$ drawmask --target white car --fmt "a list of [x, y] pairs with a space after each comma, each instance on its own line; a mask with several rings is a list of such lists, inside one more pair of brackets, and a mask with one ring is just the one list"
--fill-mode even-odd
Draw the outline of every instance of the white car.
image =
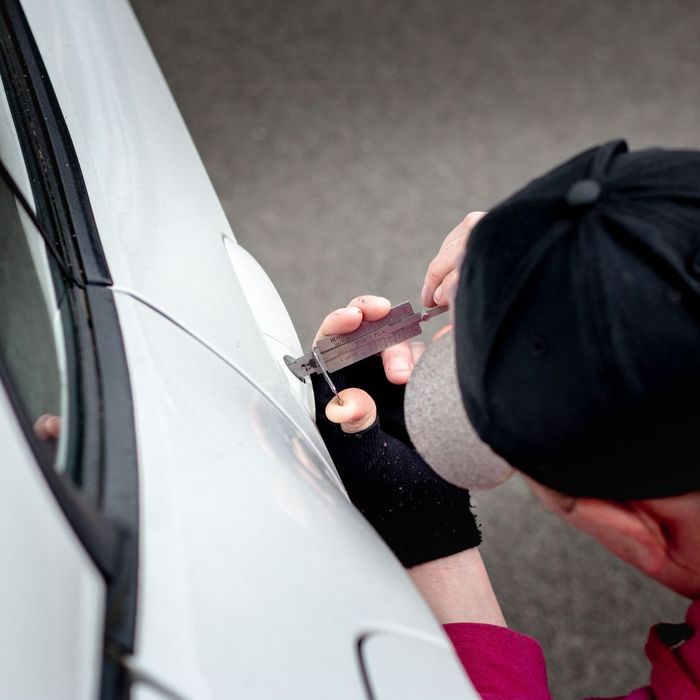
[[[126, 0], [1, 0], [0, 5], [0, 156], [7, 171], [0, 182], [0, 515], [2, 653], [0, 657], [0, 698], [10, 700], [293, 698], [398, 700], [476, 697], [445, 635], [393, 555], [349, 502], [313, 422], [310, 389], [287, 371], [282, 356], [303, 353], [285, 308], [265, 272], [237, 242], [141, 30]], [[297, 254], [292, 240], [280, 255]]]

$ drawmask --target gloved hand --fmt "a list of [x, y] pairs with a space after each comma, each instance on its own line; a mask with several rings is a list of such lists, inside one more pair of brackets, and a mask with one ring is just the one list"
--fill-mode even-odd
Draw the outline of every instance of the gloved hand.
[[[450, 484], [437, 475], [413, 448], [405, 427], [403, 409], [404, 385], [409, 376], [398, 376], [385, 368], [380, 357], [374, 356], [334, 373], [332, 378], [344, 404], [340, 406], [321, 375], [312, 375], [317, 424], [350, 498], [407, 568], [477, 546], [482, 541], [479, 529], [470, 510], [469, 492]], [[363, 319], [358, 313], [353, 321], [336, 312], [326, 318], [321, 328], [324, 335], [353, 331]], [[370, 321], [387, 314], [390, 305], [383, 299], [366, 296], [352, 302]], [[392, 348], [384, 352], [385, 365], [391, 368], [391, 357], [411, 355], [407, 348]], [[387, 380], [387, 370], [393, 382]]]

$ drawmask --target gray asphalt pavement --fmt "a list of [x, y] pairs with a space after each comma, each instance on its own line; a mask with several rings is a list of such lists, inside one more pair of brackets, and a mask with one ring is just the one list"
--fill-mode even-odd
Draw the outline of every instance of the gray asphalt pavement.
[[[323, 315], [359, 293], [378, 292], [395, 300], [418, 299], [425, 268], [445, 235], [468, 210], [487, 208], [518, 186], [564, 158], [596, 142], [624, 136], [632, 146], [700, 146], [700, 6], [692, 0], [494, 1], [281, 0], [132, 0], [240, 240], [263, 264], [281, 293], [306, 345]], [[540, 638], [546, 651], [553, 691], [558, 698], [620, 693], [645, 682], [649, 672], [642, 651], [648, 625], [662, 619], [679, 620], [685, 603], [638, 575], [537, 507], [521, 482], [512, 479], [507, 486], [476, 498], [485, 536], [483, 552], [510, 626]]]

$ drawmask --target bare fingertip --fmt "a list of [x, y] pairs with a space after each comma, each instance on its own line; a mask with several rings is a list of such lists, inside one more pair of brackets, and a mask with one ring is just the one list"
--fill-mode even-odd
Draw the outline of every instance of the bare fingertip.
[[396, 372], [391, 372], [386, 375], [387, 381], [392, 384], [400, 386], [405, 384], [407, 384], [413, 371], [409, 370], [408, 371]]
[[453, 323], [448, 323], [442, 327], [437, 331], [436, 331], [432, 337], [433, 342], [437, 340], [449, 332], [451, 332], [453, 328]]
[[403, 373], [410, 372], [411, 366], [409, 362], [406, 358], [402, 357], [398, 357], [391, 359], [387, 367], [387, 371], [394, 373]]
[[390, 306], [391, 304], [390, 300], [382, 296], [372, 295], [364, 295], [364, 296], [357, 298], [353, 301], [358, 303], [364, 306], [381, 304], [379, 305], [386, 305]]
[[327, 419], [333, 423], [340, 423], [341, 419], [336, 415], [341, 406], [336, 400], [334, 396], [326, 405], [324, 411]]
[[355, 315], [361, 310], [356, 307], [350, 306], [340, 308], [334, 311], [333, 314], [335, 316], [344, 316]]

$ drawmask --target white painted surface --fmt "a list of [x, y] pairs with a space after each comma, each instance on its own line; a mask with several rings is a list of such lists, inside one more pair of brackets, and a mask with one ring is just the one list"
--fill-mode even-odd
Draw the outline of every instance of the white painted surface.
[[[253, 300], [254, 312], [225, 250], [224, 238], [235, 240], [213, 188], [153, 56], [126, 0], [24, 0], [23, 4], [73, 139], [115, 286], [131, 290], [171, 316], [236, 365], [280, 402], [318, 450], [326, 451], [309, 415], [307, 390], [291, 389], [287, 368], [282, 367], [279, 353], [272, 358], [255, 319], [285, 318], [289, 326], [288, 314], [272, 285], [261, 284], [262, 294]], [[288, 345], [294, 342], [287, 332], [276, 339]]]
[[96, 698], [101, 669], [105, 593], [102, 579], [83, 549], [48, 488], [20, 429], [2, 386], [0, 384], [0, 444], [3, 448], [0, 472], [0, 551], [2, 555], [0, 614], [2, 633], [0, 644], [0, 698], [11, 700], [90, 700]]
[[263, 394], [195, 340], [150, 309], [125, 295], [117, 295], [133, 382], [139, 455], [141, 460], [142, 534], [138, 654], [141, 667], [187, 697], [202, 699], [242, 696], [248, 698], [364, 698], [356, 645], [363, 634], [389, 626], [422, 633], [436, 644], [453, 673], [444, 676], [426, 664], [424, 671], [439, 698], [467, 698], [467, 684], [441, 631], [398, 562], [325, 474], [321, 460], [286, 417], [271, 405]]
[[[455, 664], [454, 651], [446, 639], [437, 640], [399, 631], [384, 630], [368, 636], [362, 643], [361, 654], [373, 700], [434, 700], [446, 697], [471, 700], [479, 697], [473, 688], [465, 688], [464, 675]], [[441, 678], [440, 688], [436, 687], [435, 678]]]
[[[310, 416], [314, 415], [313, 393], [310, 380], [302, 382], [289, 371], [284, 360], [285, 355], [296, 358], [305, 353], [282, 300], [269, 277], [254, 257], [231, 238], [225, 237], [224, 243], [231, 264], [241, 287], [248, 301], [259, 331], [270, 353], [281, 368], [289, 383], [293, 394], [301, 404], [307, 408]], [[306, 345], [310, 346], [311, 338]]]
[[126, 0], [24, 0], [24, 5], [74, 142], [110, 268], [129, 362], [135, 406], [141, 489], [141, 540], [136, 664], [144, 673], [189, 698], [365, 698], [356, 646], [360, 636], [389, 627], [432, 639], [453, 671], [446, 676], [424, 668], [438, 698], [469, 697], [467, 680], [455, 694], [462, 673], [440, 629], [398, 562], [343, 495], [325, 448], [309, 415], [308, 394], [295, 385], [279, 360], [286, 348], [299, 348], [282, 302], [262, 271], [234, 244], [227, 255], [224, 239], [235, 240], [189, 136]]

